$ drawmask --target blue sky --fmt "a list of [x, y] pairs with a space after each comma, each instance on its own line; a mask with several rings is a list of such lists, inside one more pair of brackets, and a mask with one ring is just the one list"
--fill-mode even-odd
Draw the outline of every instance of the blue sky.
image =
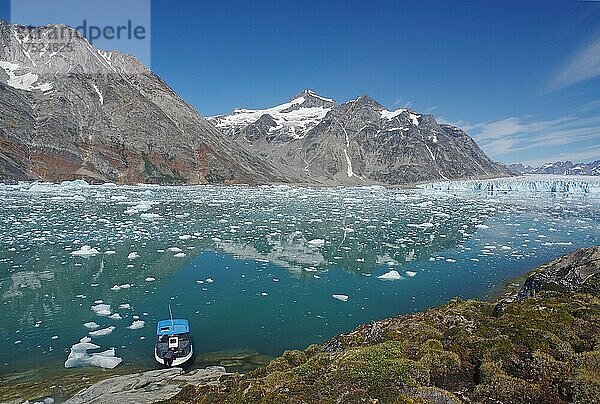
[[[262, 108], [283, 102], [304, 88], [311, 88], [323, 95], [345, 101], [367, 93], [390, 109], [406, 106], [464, 128], [492, 158], [508, 163], [522, 161], [536, 164], [556, 160], [588, 161], [600, 158], [600, 2], [554, 1], [353, 1], [170, 1], [154, 0], [152, 4], [151, 46], [153, 70], [203, 115], [226, 113], [237, 107]], [[4, 4], [0, 15], [8, 15], [8, 6]]]

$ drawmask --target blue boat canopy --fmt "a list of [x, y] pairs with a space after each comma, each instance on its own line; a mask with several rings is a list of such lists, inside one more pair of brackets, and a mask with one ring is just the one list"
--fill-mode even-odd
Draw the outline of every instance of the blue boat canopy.
[[188, 320], [184, 319], [176, 319], [170, 320], [160, 320], [157, 325], [157, 335], [168, 335], [185, 333], [189, 333], [189, 324]]

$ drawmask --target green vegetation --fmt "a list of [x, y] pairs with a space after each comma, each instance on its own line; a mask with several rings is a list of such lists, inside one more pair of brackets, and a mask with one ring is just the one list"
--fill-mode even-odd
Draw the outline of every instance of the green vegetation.
[[528, 403], [535, 402], [559, 403], [568, 402], [583, 403], [600, 402], [600, 296], [596, 289], [588, 293], [565, 294], [554, 291], [543, 291], [535, 297], [506, 304], [501, 313], [494, 315], [494, 303], [471, 300], [465, 301], [455, 299], [444, 305], [418, 314], [398, 317], [360, 326], [352, 332], [338, 337], [323, 346], [312, 345], [304, 351], [288, 351], [265, 366], [243, 375], [236, 374], [223, 378], [221, 385], [186, 389], [175, 398], [181, 402], [218, 403], [359, 402], [402, 403], [437, 403], [482, 402]]

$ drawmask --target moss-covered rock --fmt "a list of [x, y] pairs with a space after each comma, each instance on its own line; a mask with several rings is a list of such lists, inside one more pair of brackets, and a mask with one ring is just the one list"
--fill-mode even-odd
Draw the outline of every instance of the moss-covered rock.
[[[197, 392], [195, 402], [226, 403], [230, 402], [263, 403], [279, 402], [306, 403], [369, 402], [392, 403], [457, 403], [463, 401], [489, 403], [591, 403], [600, 402], [600, 295], [589, 286], [588, 277], [581, 282], [586, 288], [557, 292], [538, 283], [533, 297], [505, 299], [500, 312], [494, 302], [455, 299], [442, 306], [412, 315], [405, 315], [359, 326], [352, 332], [334, 337], [323, 345], [312, 345], [304, 351], [287, 351], [264, 367], [237, 378], [233, 377], [219, 387]], [[588, 267], [598, 260], [586, 260], [586, 274], [594, 271]], [[560, 265], [575, 265], [574, 260], [559, 260]], [[539, 269], [536, 273], [537, 281], [545, 279]], [[552, 280], [561, 273], [553, 271]], [[578, 268], [570, 268], [570, 274]]]

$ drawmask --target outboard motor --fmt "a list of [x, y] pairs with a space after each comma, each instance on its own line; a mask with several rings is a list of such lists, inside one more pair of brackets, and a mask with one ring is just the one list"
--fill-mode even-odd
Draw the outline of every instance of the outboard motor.
[[170, 350], [168, 350], [164, 356], [164, 362], [165, 366], [170, 367], [171, 367], [174, 359], [174, 352]]

